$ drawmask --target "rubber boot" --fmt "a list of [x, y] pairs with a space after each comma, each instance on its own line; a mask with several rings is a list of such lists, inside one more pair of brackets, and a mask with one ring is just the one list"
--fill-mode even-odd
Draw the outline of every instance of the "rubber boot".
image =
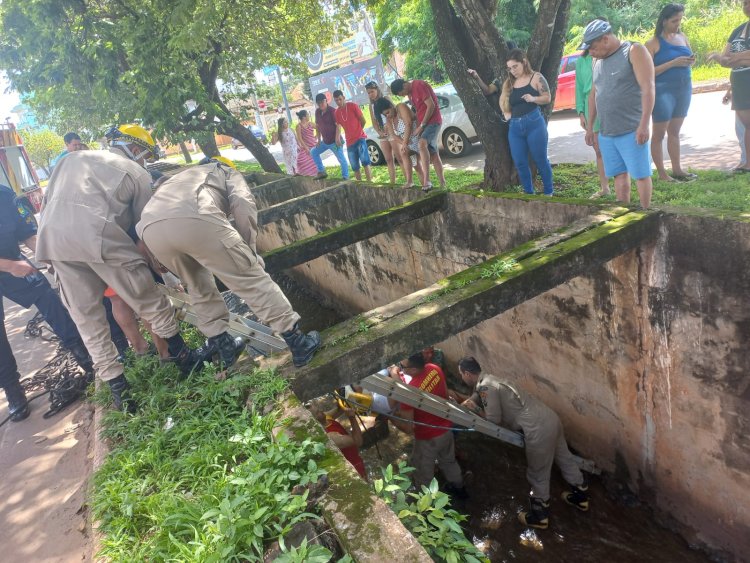
[[83, 343], [80, 341], [66, 348], [73, 356], [78, 364], [87, 376], [87, 382], [93, 382], [93, 376], [94, 370], [93, 361]]
[[22, 386], [18, 380], [4, 387], [5, 392], [8, 403], [10, 419], [13, 422], [18, 422], [23, 420], [29, 416], [30, 411], [26, 395]]
[[588, 511], [589, 507], [588, 485], [585, 483], [579, 486], [570, 485], [571, 489], [570, 492], [562, 492], [562, 499], [568, 504], [582, 511]]
[[299, 323], [295, 323], [294, 327], [290, 330], [281, 334], [292, 353], [293, 361], [295, 367], [302, 367], [308, 364], [317, 350], [320, 348], [321, 344], [320, 334], [316, 331], [310, 331], [306, 336], [299, 328]]
[[204, 361], [209, 360], [211, 355], [209, 347], [203, 347], [198, 350], [191, 350], [184, 341], [180, 333], [168, 338], [167, 337], [168, 348], [170, 355], [169, 361], [176, 364], [180, 370], [183, 376], [187, 376], [202, 365]]
[[127, 412], [133, 415], [136, 411], [136, 405], [134, 401], [130, 396], [130, 386], [123, 373], [120, 376], [108, 381], [112, 393], [114, 405], [118, 410]]
[[530, 497], [530, 511], [519, 513], [518, 517], [520, 522], [527, 526], [540, 529], [546, 529], [549, 524], [549, 502], [534, 497]]
[[469, 497], [468, 493], [464, 485], [462, 485], [459, 487], [452, 483], [447, 483], [444, 487], [444, 492], [450, 496], [457, 500], [467, 500]]
[[244, 339], [240, 337], [232, 337], [228, 332], [224, 332], [216, 336], [207, 339], [208, 348], [212, 350], [213, 354], [218, 355], [218, 359], [220, 364], [221, 369], [226, 369], [232, 366], [237, 360], [244, 349], [245, 343]]

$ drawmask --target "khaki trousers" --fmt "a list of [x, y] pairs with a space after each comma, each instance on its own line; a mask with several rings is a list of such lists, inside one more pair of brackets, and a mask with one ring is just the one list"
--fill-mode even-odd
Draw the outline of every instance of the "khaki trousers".
[[217, 336], [228, 329], [229, 314], [224, 301], [214, 281], [214, 274], [231, 290], [245, 300], [255, 314], [275, 331], [280, 333], [290, 330], [300, 318], [278, 286], [264, 270], [257, 256], [228, 221], [223, 225], [197, 218], [171, 218], [148, 225], [142, 232], [142, 238], [155, 257], [186, 284], [194, 310], [200, 319], [199, 330], [208, 337]]
[[145, 261], [126, 267], [119, 265], [97, 263], [52, 261], [60, 287], [62, 300], [68, 309], [93, 360], [98, 376], [106, 382], [124, 373], [123, 365], [117, 361], [117, 351], [110, 337], [110, 331], [102, 301], [105, 288], [109, 286], [142, 318], [150, 323], [155, 333], [166, 339], [178, 333], [178, 327], [170, 301], [158, 288]]
[[463, 479], [460, 467], [455, 458], [454, 438], [452, 430], [446, 432], [434, 438], [425, 440], [414, 440], [410, 463], [415, 469], [412, 478], [413, 484], [418, 487], [422, 485], [429, 486], [434, 476], [434, 467], [436, 459], [441, 471], [448, 482], [459, 488], [463, 486]]

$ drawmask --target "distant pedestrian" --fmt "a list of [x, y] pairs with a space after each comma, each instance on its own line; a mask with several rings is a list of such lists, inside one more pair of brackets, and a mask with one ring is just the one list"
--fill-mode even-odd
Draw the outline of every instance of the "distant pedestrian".
[[[575, 72], [576, 100], [576, 110], [579, 116], [581, 126], [585, 131], [587, 128], [587, 119], [589, 111], [589, 96], [593, 83], [593, 59], [588, 51], [584, 51], [577, 61]], [[599, 198], [610, 194], [609, 180], [605, 172], [598, 139], [600, 126], [598, 119], [594, 123], [593, 130], [594, 134], [593, 141], [593, 146], [596, 157], [596, 162], [600, 185], [600, 190], [591, 196], [591, 199]]]
[[382, 151], [388, 170], [390, 183], [394, 184], [396, 181], [395, 161], [398, 150], [398, 142], [392, 137], [388, 135], [385, 129], [385, 123], [383, 119], [383, 115], [375, 111], [375, 104], [381, 99], [387, 99], [376, 82], [372, 81], [364, 85], [370, 101], [369, 108], [372, 126], [379, 138], [379, 145]]
[[[680, 4], [667, 4], [662, 8], [657, 21], [654, 36], [646, 42], [645, 46], [653, 58], [655, 77], [655, 102], [653, 112], [653, 136], [651, 144], [651, 155], [661, 181], [691, 181], [698, 177], [694, 174], [686, 172], [682, 169], [680, 159], [680, 130], [689, 109], [692, 94], [691, 67], [695, 62], [695, 58], [687, 38], [680, 28], [684, 12], [684, 6]], [[672, 166], [671, 176], [665, 171], [662, 142], [667, 134], [667, 148]]]
[[[740, 25], [731, 33], [723, 53], [712, 53], [708, 56], [708, 60], [716, 61], [723, 66], [731, 69], [730, 80], [732, 91], [732, 107], [744, 128], [744, 147], [748, 148], [750, 141], [750, 20]], [[750, 173], [750, 163], [746, 159], [743, 165], [735, 169], [735, 172]], [[750, 19], [750, 0], [742, 1], [744, 15]]]
[[355, 103], [346, 101], [344, 94], [341, 90], [337, 90], [332, 93], [337, 106], [335, 113], [336, 123], [342, 127], [345, 135], [349, 164], [354, 173], [357, 180], [361, 180], [360, 166], [364, 168], [368, 183], [372, 181], [371, 164], [366, 141], [367, 137], [364, 131], [365, 119], [359, 106]]
[[508, 54], [507, 66], [509, 75], [503, 85], [500, 101], [502, 111], [510, 123], [508, 138], [512, 157], [518, 172], [525, 194], [535, 194], [528, 156], [530, 154], [541, 176], [545, 195], [553, 196], [553, 178], [551, 166], [547, 155], [548, 141], [547, 123], [539, 107], [550, 103], [551, 95], [547, 81], [541, 73], [533, 71], [525, 53], [519, 49], [514, 49]]
[[315, 176], [317, 173], [317, 169], [311, 155], [311, 150], [316, 146], [316, 132], [314, 124], [310, 121], [310, 117], [307, 110], [302, 110], [297, 113], [299, 121], [298, 125], [295, 131], [298, 145], [297, 173], [304, 176]]
[[438, 140], [442, 123], [442, 118], [436, 96], [431, 86], [424, 81], [420, 80], [406, 81], [402, 79], [395, 79], [390, 86], [392, 94], [408, 96], [416, 112], [416, 121], [417, 125], [415, 133], [419, 139], [419, 151], [422, 170], [422, 176], [425, 180], [422, 190], [426, 192], [432, 189], [429, 172], [430, 163], [433, 164], [441, 189], [445, 187], [445, 180], [442, 162], [440, 158], [438, 147]]
[[277, 130], [278, 140], [282, 148], [282, 152], [287, 175], [298, 175], [297, 165], [298, 157], [298, 146], [296, 136], [290, 129], [288, 121], [285, 117], [280, 117], [277, 121]]
[[598, 115], [601, 124], [599, 142], [607, 176], [615, 178], [615, 190], [618, 201], [628, 203], [630, 199], [630, 176], [636, 179], [641, 207], [649, 208], [653, 189], [652, 184], [649, 145], [651, 115], [654, 104], [654, 65], [649, 53], [643, 45], [621, 40], [614, 35], [610, 24], [602, 20], [595, 20], [588, 24], [584, 32], [584, 41], [580, 48], [588, 51], [596, 59], [593, 69], [593, 85], [589, 100], [589, 113], [587, 124], [586, 143], [593, 147], [594, 137], [593, 126]]
[[78, 134], [74, 132], [69, 132], [64, 135], [63, 140], [65, 145], [65, 149], [60, 154], [55, 157], [51, 163], [51, 169], [52, 171], [62, 158], [71, 153], [81, 150], [83, 146], [82, 140]]
[[349, 167], [342, 147], [341, 132], [341, 127], [337, 123], [335, 117], [335, 109], [329, 105], [325, 94], [319, 93], [316, 97], [316, 102], [317, 108], [315, 114], [315, 122], [317, 138], [317, 144], [310, 152], [310, 153], [318, 171], [317, 178], [326, 178], [327, 174], [322, 162], [321, 155], [329, 150], [335, 155], [338, 160], [341, 167], [343, 179], [349, 179]]

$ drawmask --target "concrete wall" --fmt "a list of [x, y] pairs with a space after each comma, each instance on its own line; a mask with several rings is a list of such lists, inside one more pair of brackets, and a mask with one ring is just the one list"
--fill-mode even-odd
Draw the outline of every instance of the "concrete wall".
[[[486, 372], [512, 377], [560, 413], [571, 445], [622, 479], [652, 504], [674, 517], [688, 538], [744, 558], [750, 547], [750, 377], [750, 224], [708, 216], [668, 215], [657, 238], [576, 279], [442, 343], [451, 362], [468, 353], [477, 357]], [[446, 211], [315, 260], [295, 269], [294, 275], [346, 313], [356, 313], [377, 307], [527, 240], [565, 225], [589, 212], [585, 206], [454, 194]], [[357, 195], [325, 208], [316, 209], [267, 227], [258, 244], [263, 250], [296, 240], [367, 213], [406, 201], [404, 190], [358, 189]]]

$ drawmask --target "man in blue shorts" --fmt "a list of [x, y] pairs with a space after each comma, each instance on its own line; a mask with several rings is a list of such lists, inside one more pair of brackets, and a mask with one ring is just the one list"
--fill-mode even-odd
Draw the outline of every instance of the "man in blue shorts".
[[349, 164], [357, 180], [361, 180], [360, 165], [364, 168], [367, 181], [372, 182], [371, 165], [366, 141], [367, 137], [364, 131], [365, 119], [359, 106], [352, 102], [347, 102], [342, 90], [335, 90], [332, 96], [338, 107], [335, 111], [335, 122], [342, 127], [345, 135]]
[[636, 179], [641, 206], [644, 210], [650, 206], [652, 191], [650, 145], [650, 124], [655, 96], [654, 68], [651, 56], [643, 45], [620, 40], [613, 34], [611, 25], [603, 20], [594, 20], [585, 28], [583, 43], [579, 49], [588, 49], [594, 59], [593, 84], [589, 99], [589, 115], [586, 139], [588, 145], [593, 146], [594, 138], [593, 125], [598, 115], [600, 122], [599, 143], [607, 176], [615, 178], [615, 190], [618, 201], [628, 203], [630, 199], [630, 176]]

